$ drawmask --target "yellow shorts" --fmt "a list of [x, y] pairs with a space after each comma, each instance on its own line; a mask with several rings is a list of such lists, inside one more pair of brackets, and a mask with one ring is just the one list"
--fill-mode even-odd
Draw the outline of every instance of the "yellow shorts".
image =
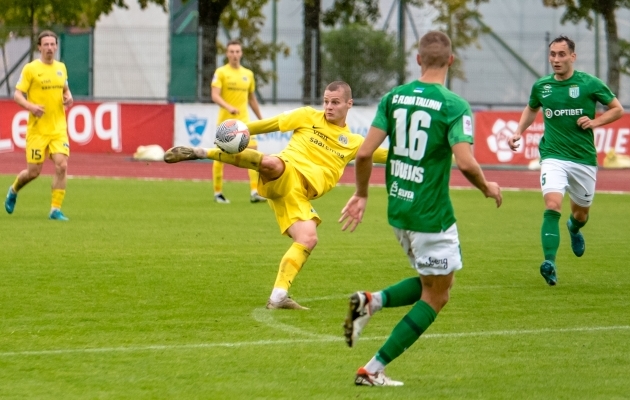
[[283, 235], [288, 235], [287, 231], [296, 221], [303, 221], [314, 220], [318, 226], [321, 222], [321, 219], [309, 201], [310, 196], [308, 182], [300, 172], [295, 169], [291, 163], [284, 159], [285, 167], [285, 171], [278, 179], [263, 184], [260, 177], [258, 183], [258, 191], [260, 195], [268, 199], [268, 203], [274, 212], [278, 224]]
[[64, 154], [69, 157], [69, 143], [67, 135], [44, 136], [42, 135], [31, 135], [27, 134], [26, 141], [26, 153], [27, 163], [40, 164], [44, 162], [46, 155], [59, 154]]

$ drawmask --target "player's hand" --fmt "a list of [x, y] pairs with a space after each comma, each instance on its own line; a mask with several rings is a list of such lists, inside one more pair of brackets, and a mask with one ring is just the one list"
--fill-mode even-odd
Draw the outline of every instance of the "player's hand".
[[596, 128], [598, 125], [595, 124], [594, 121], [587, 116], [581, 116], [577, 121], [578, 126], [585, 130], [590, 128], [591, 129]]
[[521, 139], [521, 134], [514, 134], [513, 136], [508, 139], [508, 144], [512, 151], [516, 151], [520, 145], [520, 143], [516, 143]]
[[33, 115], [39, 118], [40, 117], [44, 114], [45, 111], [44, 106], [40, 105], [32, 104], [29, 110]]
[[342, 230], [343, 232], [349, 227], [351, 232], [353, 232], [361, 221], [366, 207], [367, 201], [367, 197], [361, 197], [353, 195], [349, 200], [344, 208], [342, 209], [341, 214], [342, 214], [338, 222], [343, 223]]
[[230, 107], [232, 106], [228, 107], [228, 110], [230, 114], [234, 115], [238, 115], [240, 113], [238, 109], [234, 107]]
[[484, 191], [484, 195], [485, 195], [487, 199], [489, 197], [494, 198], [497, 206], [497, 208], [501, 206], [502, 202], [502, 196], [500, 186], [495, 182], [487, 182], [486, 186], [486, 190]]
[[63, 104], [66, 107], [71, 107], [73, 103], [73, 98], [70, 94], [66, 95], [64, 93]]

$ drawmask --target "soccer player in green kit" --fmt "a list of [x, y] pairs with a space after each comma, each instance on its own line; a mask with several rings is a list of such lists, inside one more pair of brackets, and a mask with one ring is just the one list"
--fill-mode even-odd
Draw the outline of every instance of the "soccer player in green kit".
[[401, 386], [402, 382], [392, 380], [384, 374], [384, 367], [399, 356], [425, 332], [448, 301], [455, 271], [463, 268], [455, 216], [449, 194], [449, 181], [453, 154], [459, 168], [466, 178], [486, 196], [494, 199], [498, 208], [502, 203], [501, 189], [495, 182], [487, 182], [479, 165], [473, 156], [471, 145], [473, 141], [472, 112], [467, 102], [443, 86], [448, 70], [454, 59], [450, 38], [442, 32], [433, 31], [424, 35], [419, 42], [417, 59], [422, 71], [419, 79], [393, 89], [381, 99], [376, 115], [365, 139], [356, 156], [356, 191], [342, 211], [340, 222], [344, 223], [342, 229], [354, 230], [361, 221], [366, 207], [373, 154], [387, 136], [390, 142], [386, 171], [386, 182], [388, 194], [388, 217], [396, 236], [411, 264], [419, 275], [404, 280], [379, 292], [357, 292], [350, 297], [349, 311], [344, 324], [346, 341], [352, 348], [373, 313], [387, 307], [412, 306], [373, 358], [356, 372], [355, 384], [369, 386]]
[[[533, 84], [529, 102], [522, 113], [517, 130], [508, 143], [512, 150], [517, 150], [522, 133], [534, 122], [539, 109], [543, 109], [545, 131], [539, 145], [541, 160], [541, 172], [540, 181], [545, 204], [541, 233], [542, 248], [545, 259], [540, 267], [540, 272], [549, 286], [556, 286], [557, 280], [555, 261], [560, 241], [559, 221], [564, 194], [568, 191], [570, 199], [571, 213], [567, 223], [573, 253], [580, 258], [585, 253], [585, 240], [580, 230], [587, 222], [595, 192], [597, 160], [593, 129], [619, 119], [624, 111], [619, 101], [606, 85], [598, 78], [572, 68], [576, 58], [575, 43], [566, 36], [559, 36], [549, 44], [549, 61], [555, 73], [541, 78]], [[596, 118], [596, 102], [607, 106], [608, 110]]]

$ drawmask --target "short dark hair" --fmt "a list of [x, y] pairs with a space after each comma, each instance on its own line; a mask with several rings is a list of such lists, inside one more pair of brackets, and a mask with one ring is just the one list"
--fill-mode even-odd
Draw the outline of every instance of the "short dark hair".
[[52, 31], [48, 30], [44, 30], [38, 35], [37, 44], [40, 45], [41, 45], [41, 39], [45, 37], [52, 37], [55, 39], [55, 43], [58, 43], [58, 36]]
[[232, 39], [228, 41], [226, 45], [226, 48], [232, 45], [237, 45], [241, 47], [242, 49], [242, 44], [240, 40], [236, 39]]
[[575, 42], [566, 36], [562, 35], [561, 35], [552, 40], [550, 44], [549, 45], [550, 48], [552, 44], [557, 43], [566, 42], [567, 45], [571, 53], [575, 52]]
[[343, 81], [333, 81], [327, 85], [325, 90], [331, 91], [335, 91], [339, 89], [343, 91], [346, 98], [348, 100], [352, 99], [352, 93], [351, 88], [348, 83], [347, 83]]

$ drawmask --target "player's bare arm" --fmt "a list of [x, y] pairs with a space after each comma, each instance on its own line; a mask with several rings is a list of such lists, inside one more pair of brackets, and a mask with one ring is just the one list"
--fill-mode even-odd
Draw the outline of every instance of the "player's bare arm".
[[520, 143], [516, 143], [521, 139], [522, 134], [534, 121], [538, 112], [539, 108], [533, 109], [528, 105], [527, 105], [523, 111], [521, 116], [517, 130], [513, 136], [508, 139], [508, 144], [510, 148], [514, 151], [520, 147]]
[[19, 90], [15, 90], [14, 97], [14, 101], [19, 105], [37, 117], [40, 117], [45, 113], [44, 106], [40, 105], [34, 104], [28, 101], [25, 93]]
[[577, 124], [583, 129], [593, 129], [597, 127], [602, 126], [615, 121], [622, 117], [624, 112], [623, 107], [617, 98], [614, 98], [607, 106], [608, 110], [598, 117], [591, 120], [588, 116], [582, 116], [577, 120]]
[[386, 132], [380, 129], [371, 126], [366, 137], [366, 138], [357, 153], [355, 160], [356, 186], [356, 191], [342, 210], [339, 222], [343, 223], [342, 230], [349, 228], [352, 233], [361, 221], [366, 208], [367, 202], [369, 182], [372, 170], [373, 162], [373, 156], [375, 152], [386, 138]]
[[231, 105], [225, 101], [221, 95], [221, 88], [216, 87], [212, 87], [211, 94], [212, 99], [214, 103], [227, 110], [230, 114], [234, 115], [238, 115], [239, 114], [239, 110]]
[[259, 120], [263, 119], [260, 109], [258, 101], [256, 97], [255, 92], [251, 92], [248, 97], [248, 102], [250, 107]]
[[69, 89], [68, 85], [65, 85], [63, 91], [63, 103], [65, 107], [71, 107], [73, 103], [73, 97]]
[[500, 186], [495, 182], [487, 182], [481, 168], [473, 156], [471, 144], [467, 142], [461, 142], [456, 144], [452, 147], [453, 153], [455, 157], [458, 168], [467, 179], [468, 180], [483, 193], [486, 198], [490, 197], [495, 200], [497, 207], [500, 207], [502, 203], [502, 196]]

